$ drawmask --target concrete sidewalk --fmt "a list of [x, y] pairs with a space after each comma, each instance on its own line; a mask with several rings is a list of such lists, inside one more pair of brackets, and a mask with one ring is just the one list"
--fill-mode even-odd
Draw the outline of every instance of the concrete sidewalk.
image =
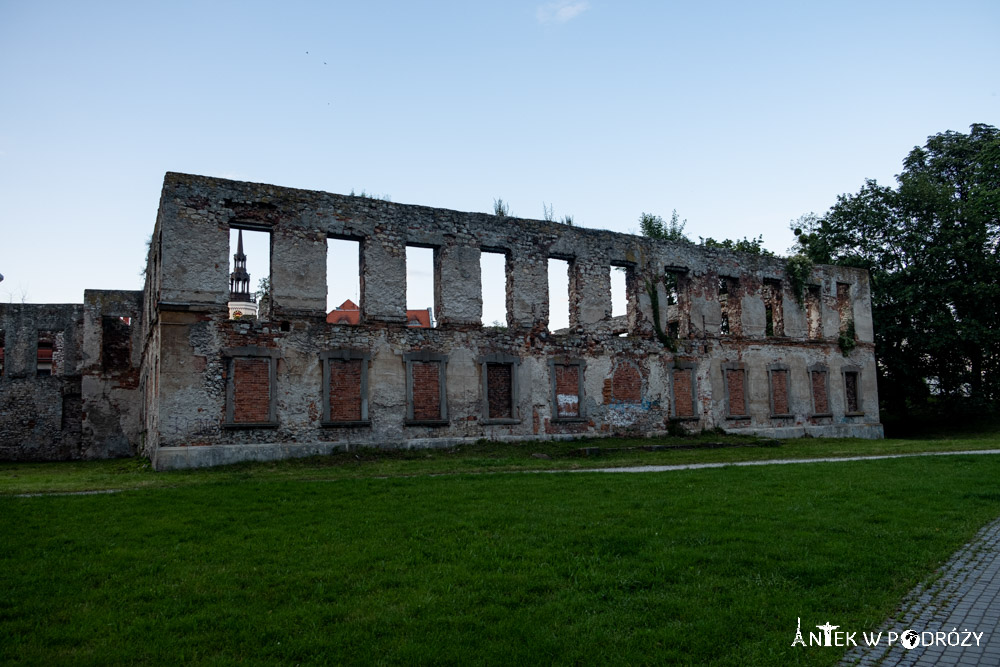
[[[1000, 667], [1000, 522], [999, 518], [981, 530], [971, 542], [955, 553], [939, 572], [938, 578], [919, 586], [909, 593], [896, 617], [888, 620], [879, 630], [900, 635], [909, 629], [917, 633], [933, 632], [936, 636], [923, 635], [931, 646], [919, 645], [909, 650], [898, 641], [890, 647], [885, 640], [875, 647], [859, 646], [850, 650], [841, 661], [840, 665], [883, 666], [940, 665], [970, 667], [979, 666]], [[939, 632], [946, 633], [945, 637], [971, 646], [941, 644]], [[978, 640], [968, 633], [982, 634]]]

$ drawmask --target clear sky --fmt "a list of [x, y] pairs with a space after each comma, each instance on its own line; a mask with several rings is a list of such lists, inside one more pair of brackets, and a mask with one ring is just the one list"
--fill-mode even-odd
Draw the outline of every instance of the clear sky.
[[793, 241], [787, 223], [805, 213], [826, 211], [840, 193], [856, 191], [868, 177], [890, 185], [909, 149], [946, 129], [966, 132], [975, 121], [1000, 126], [1000, 4], [995, 0], [936, 2], [613, 2], [609, 0], [412, 2], [61, 2], [0, 0], [0, 274], [0, 301], [81, 302], [84, 288], [137, 289], [165, 171], [186, 172], [343, 193], [365, 190], [399, 202], [489, 212], [496, 197], [508, 202], [514, 215], [541, 219], [544, 201], [585, 227], [634, 231], [642, 211], [687, 219], [687, 235], [721, 238], [763, 235], [766, 247], [783, 254]]

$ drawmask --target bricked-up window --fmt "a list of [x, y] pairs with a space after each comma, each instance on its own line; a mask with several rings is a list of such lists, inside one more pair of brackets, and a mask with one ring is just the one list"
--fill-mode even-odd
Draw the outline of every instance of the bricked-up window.
[[820, 365], [814, 365], [809, 368], [810, 385], [811, 391], [813, 410], [813, 416], [831, 416], [831, 412], [829, 402], [829, 393], [828, 372], [826, 366]]
[[356, 350], [341, 349], [322, 352], [321, 357], [324, 377], [322, 398], [324, 409], [322, 426], [370, 426], [368, 411], [368, 370], [370, 357], [368, 353]]
[[248, 346], [223, 350], [223, 354], [226, 359], [226, 412], [224, 426], [232, 428], [275, 427], [277, 423], [276, 406], [276, 366], [281, 351], [270, 348]]
[[551, 397], [553, 409], [553, 421], [571, 421], [584, 419], [583, 401], [584, 395], [584, 376], [585, 364], [582, 360], [559, 357], [550, 359]]
[[791, 402], [789, 380], [789, 367], [775, 364], [768, 367], [770, 395], [771, 417], [791, 417]]
[[519, 423], [518, 396], [518, 379], [519, 359], [511, 355], [495, 354], [482, 357], [478, 360], [481, 366], [483, 405], [482, 423], [489, 424]]
[[5, 358], [5, 332], [2, 330], [0, 330], [0, 377], [4, 376]]
[[446, 380], [446, 372], [447, 356], [424, 351], [403, 354], [406, 371], [406, 384], [407, 406], [406, 422], [415, 425], [444, 425], [448, 424]]
[[81, 394], [65, 394], [62, 398], [61, 430], [73, 433], [80, 433], [82, 426], [82, 398]]
[[696, 408], [696, 380], [694, 364], [689, 362], [676, 362], [672, 372], [672, 417], [676, 419], [697, 419]]
[[548, 259], [549, 316], [548, 329], [553, 332], [559, 332], [567, 329], [570, 325], [570, 299], [572, 262], [565, 258], [553, 258]]
[[741, 364], [723, 363], [723, 370], [725, 382], [724, 386], [728, 418], [746, 418], [748, 415], [746, 377], [746, 372]]
[[58, 331], [38, 330], [36, 361], [36, 374], [40, 377], [54, 375], [62, 375], [64, 370], [64, 331]]
[[860, 369], [853, 367], [844, 367], [842, 371], [844, 383], [845, 397], [845, 415], [859, 415], [863, 414], [861, 387], [861, 378]]
[[130, 367], [131, 351], [131, 325], [132, 321], [130, 317], [102, 316], [102, 336], [101, 359], [102, 371], [106, 372], [126, 370]]
[[808, 338], [813, 339], [819, 339], [822, 335], [820, 286], [816, 285], [808, 285], [805, 297], [805, 306], [807, 318]]
[[327, 255], [326, 270], [327, 290], [326, 309], [328, 322], [355, 325], [360, 324], [362, 300], [360, 273], [361, 243], [359, 239], [327, 237]]
[[481, 321], [484, 326], [493, 327], [508, 327], [510, 320], [509, 316], [511, 304], [511, 276], [510, 255], [507, 251], [482, 248], [480, 262], [483, 308]]

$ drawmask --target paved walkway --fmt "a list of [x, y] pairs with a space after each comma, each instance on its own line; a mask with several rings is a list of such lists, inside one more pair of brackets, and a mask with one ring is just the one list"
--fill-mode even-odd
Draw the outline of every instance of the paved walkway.
[[[957, 552], [942, 568], [937, 579], [920, 585], [909, 593], [896, 617], [888, 620], [880, 629], [884, 634], [876, 647], [858, 646], [846, 654], [840, 665], [883, 666], [920, 666], [943, 665], [967, 667], [984, 666], [1000, 667], [1000, 548], [1000, 519], [983, 528], [972, 541]], [[920, 644], [909, 650], [898, 639], [890, 648], [887, 635], [890, 631], [901, 635], [909, 629], [922, 634]], [[948, 645], [949, 641], [968, 645]]]
[[991, 450], [944, 451], [903, 454], [855, 456], [849, 457], [832, 457], [797, 459], [773, 459], [748, 461], [670, 465], [655, 465], [623, 467], [588, 468], [574, 469], [531, 471], [522, 472], [561, 473], [574, 473], [589, 472], [620, 473], [665, 472], [685, 470], [729, 467], [756, 466], [790, 464], [878, 460], [936, 456], [977, 455], [1000, 455], [1000, 449]]

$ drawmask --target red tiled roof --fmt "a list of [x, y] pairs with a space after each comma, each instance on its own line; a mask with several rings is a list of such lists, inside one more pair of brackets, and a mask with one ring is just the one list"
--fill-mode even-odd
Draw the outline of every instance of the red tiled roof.
[[[359, 307], [348, 299], [337, 308], [329, 312], [326, 318], [326, 322], [336, 324], [359, 325], [361, 321]], [[416, 328], [430, 328], [430, 314], [427, 309], [420, 309], [416, 310], [406, 310], [407, 325]]]

